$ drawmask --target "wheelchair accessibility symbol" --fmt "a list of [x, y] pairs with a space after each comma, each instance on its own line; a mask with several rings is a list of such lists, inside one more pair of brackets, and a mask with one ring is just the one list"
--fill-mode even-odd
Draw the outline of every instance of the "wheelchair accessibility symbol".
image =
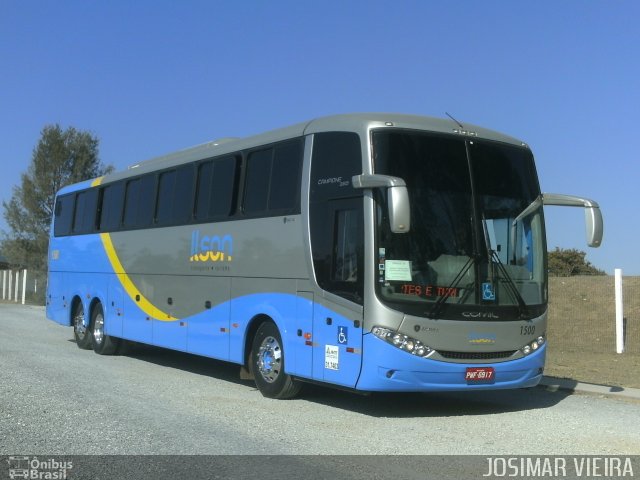
[[488, 282], [482, 284], [482, 298], [483, 300], [494, 301], [495, 299], [495, 292], [493, 288], [493, 284]]
[[337, 340], [338, 344], [347, 344], [348, 342], [348, 329], [347, 327], [339, 326], [338, 329], [338, 333]]

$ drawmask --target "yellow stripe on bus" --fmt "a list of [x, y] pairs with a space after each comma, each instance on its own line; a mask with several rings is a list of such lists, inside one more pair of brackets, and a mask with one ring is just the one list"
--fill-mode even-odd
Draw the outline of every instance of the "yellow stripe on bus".
[[161, 310], [151, 303], [140, 291], [133, 282], [125, 271], [117, 255], [109, 234], [107, 233], [101, 233], [100, 236], [113, 270], [118, 276], [125, 290], [132, 300], [137, 303], [140, 308], [149, 316], [155, 319], [163, 321], [174, 321], [178, 319]]
[[[140, 291], [133, 282], [125, 271], [116, 252], [109, 233], [101, 233], [100, 236], [103, 246], [113, 270], [117, 275], [123, 287], [132, 300], [137, 303], [141, 310], [150, 317], [162, 321], [174, 321], [178, 319], [161, 310], [151, 303]], [[93, 187], [100, 185], [104, 177], [98, 177], [90, 184]]]

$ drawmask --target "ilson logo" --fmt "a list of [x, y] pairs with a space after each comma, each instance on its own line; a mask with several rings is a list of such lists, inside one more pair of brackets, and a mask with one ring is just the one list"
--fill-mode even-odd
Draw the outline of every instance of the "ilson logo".
[[492, 344], [496, 342], [497, 338], [496, 334], [488, 333], [481, 333], [471, 332], [468, 336], [468, 342], [472, 344]]
[[201, 236], [199, 229], [192, 232], [191, 247], [191, 251], [189, 261], [194, 262], [205, 262], [210, 261], [214, 262], [225, 261], [232, 262], [233, 250], [233, 239], [231, 235], [217, 236], [219, 235], [209, 236]]

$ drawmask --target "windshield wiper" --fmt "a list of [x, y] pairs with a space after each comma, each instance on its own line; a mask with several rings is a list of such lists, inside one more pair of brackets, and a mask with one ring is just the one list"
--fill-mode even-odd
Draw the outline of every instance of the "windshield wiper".
[[502, 277], [506, 282], [508, 288], [507, 289], [511, 294], [512, 297], [517, 301], [518, 305], [518, 310], [521, 319], [527, 318], [528, 310], [526, 303], [520, 293], [515, 283], [511, 277], [506, 270], [504, 265], [500, 259], [495, 251], [491, 251], [492, 255], [488, 262], [494, 261], [498, 265], [498, 269], [501, 273]]
[[450, 297], [448, 293], [455, 289], [464, 277], [467, 272], [475, 262], [474, 257], [470, 257], [465, 264], [445, 291], [445, 293], [439, 296], [436, 302], [427, 314], [428, 317], [433, 318], [439, 313], [442, 306], [446, 301]]
[[[498, 266], [498, 269], [502, 277], [506, 282], [509, 291], [512, 297], [518, 304], [518, 310], [521, 318], [525, 318], [528, 311], [526, 304], [519, 291], [515, 283], [507, 271], [504, 265], [497, 254], [492, 248], [485, 215], [483, 214], [482, 219], [485, 241], [487, 252], [488, 270], [489, 268], [488, 276], [492, 283], [494, 282], [494, 277], [495, 277], [493, 269], [494, 263]], [[523, 218], [534, 210], [532, 206], [537, 202], [535, 201], [516, 217], [516, 219]]]

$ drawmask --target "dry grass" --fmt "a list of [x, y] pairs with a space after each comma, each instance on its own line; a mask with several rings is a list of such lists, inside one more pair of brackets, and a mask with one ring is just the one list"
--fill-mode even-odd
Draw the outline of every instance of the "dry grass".
[[550, 277], [548, 338], [549, 342], [546, 374], [586, 382], [640, 388], [640, 277], [624, 277], [623, 282], [624, 315], [627, 320], [626, 350], [623, 354], [616, 354], [615, 344], [615, 313], [614, 276], [579, 276], [575, 277]]

